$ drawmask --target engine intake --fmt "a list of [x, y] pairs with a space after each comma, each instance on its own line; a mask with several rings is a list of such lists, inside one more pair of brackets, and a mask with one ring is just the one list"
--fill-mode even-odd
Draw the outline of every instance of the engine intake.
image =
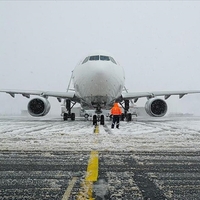
[[153, 98], [151, 99], [146, 102], [145, 109], [148, 115], [149, 114], [150, 116], [157, 117], [162, 117], [166, 114], [167, 110], [167, 105], [165, 101], [161, 99], [157, 99]]
[[51, 106], [50, 105], [49, 101], [46, 99], [42, 97], [37, 97], [39, 98], [35, 98], [31, 100], [28, 104], [28, 111], [30, 115], [36, 117], [45, 116], [49, 111]]

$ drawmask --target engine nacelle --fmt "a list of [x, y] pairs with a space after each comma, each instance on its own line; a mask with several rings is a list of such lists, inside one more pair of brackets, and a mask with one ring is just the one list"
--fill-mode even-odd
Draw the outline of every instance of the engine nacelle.
[[51, 106], [50, 105], [49, 101], [45, 98], [41, 97], [36, 97], [38, 98], [35, 98], [31, 100], [30, 101], [28, 104], [28, 111], [30, 115], [36, 117], [45, 116], [49, 111]]
[[148, 115], [149, 114], [150, 116], [157, 117], [162, 117], [166, 114], [167, 110], [167, 105], [165, 101], [161, 99], [153, 98], [150, 99], [146, 102], [145, 109]]

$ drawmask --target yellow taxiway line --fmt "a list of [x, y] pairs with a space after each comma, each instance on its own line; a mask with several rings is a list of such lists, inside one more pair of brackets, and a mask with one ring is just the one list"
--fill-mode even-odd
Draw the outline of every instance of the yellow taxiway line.
[[[99, 155], [98, 151], [91, 151], [90, 156], [88, 163], [87, 169], [86, 176], [82, 184], [79, 192], [77, 196], [77, 200], [94, 200], [93, 196], [92, 198], [93, 192], [93, 182], [97, 181], [98, 175], [99, 159]], [[68, 200], [70, 196], [71, 191], [74, 185], [77, 180], [77, 177], [74, 177], [71, 181], [62, 199], [63, 200]], [[94, 133], [98, 134], [99, 132], [99, 127], [97, 124], [94, 128]]]
[[93, 182], [97, 181], [98, 175], [98, 169], [99, 163], [98, 161], [99, 155], [98, 151], [91, 151], [90, 156], [90, 158], [88, 164], [86, 176], [84, 182], [82, 183], [82, 187], [77, 197], [77, 200], [94, 200], [93, 196], [92, 198], [93, 190]]
[[90, 154], [90, 158], [88, 163], [87, 172], [85, 179], [85, 181], [97, 181], [98, 173], [98, 151], [92, 151]]
[[94, 128], [94, 133], [98, 134], [99, 132], [99, 126], [97, 124]]

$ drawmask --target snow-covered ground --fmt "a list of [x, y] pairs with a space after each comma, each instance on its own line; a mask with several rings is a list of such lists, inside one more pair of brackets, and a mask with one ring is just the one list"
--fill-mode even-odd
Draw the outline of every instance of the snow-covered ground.
[[61, 118], [47, 118], [47, 117], [38, 119], [27, 117], [0, 117], [0, 150], [21, 150], [25, 151], [28, 150], [51, 151], [88, 151], [92, 150], [105, 151], [200, 151], [200, 117], [166, 117], [157, 119], [153, 118], [138, 118], [131, 122], [120, 122], [120, 129], [110, 129], [111, 121], [106, 121], [106, 126], [99, 126], [99, 134], [94, 133], [94, 128], [92, 125], [92, 121], [88, 121], [80, 120], [64, 122]]

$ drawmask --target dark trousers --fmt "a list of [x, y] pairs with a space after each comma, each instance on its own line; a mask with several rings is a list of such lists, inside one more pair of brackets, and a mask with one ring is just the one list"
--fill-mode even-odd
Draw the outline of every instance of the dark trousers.
[[111, 128], [114, 128], [116, 122], [116, 128], [119, 128], [119, 123], [120, 115], [113, 115], [113, 118]]

